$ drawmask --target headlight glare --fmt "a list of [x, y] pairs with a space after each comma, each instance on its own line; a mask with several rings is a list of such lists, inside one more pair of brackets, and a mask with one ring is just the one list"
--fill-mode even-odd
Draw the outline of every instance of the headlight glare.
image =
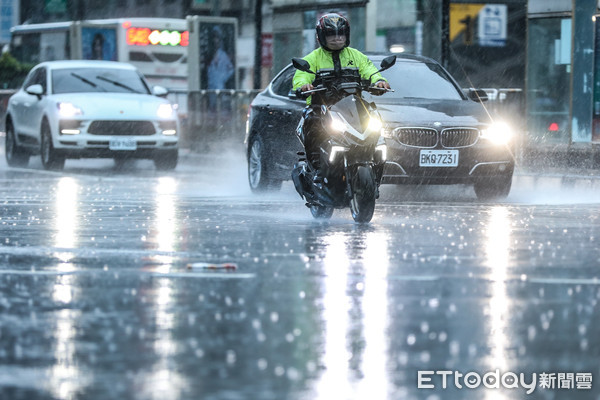
[[383, 125], [381, 119], [377, 117], [372, 116], [369, 121], [367, 129], [374, 132], [378, 132], [381, 131]]
[[77, 115], [82, 115], [83, 111], [78, 107], [71, 103], [67, 102], [58, 102], [57, 105], [59, 112], [60, 117], [63, 118], [68, 118], [73, 117]]
[[164, 104], [160, 104], [157, 110], [157, 116], [160, 118], [172, 118], [174, 114], [174, 112], [173, 108], [171, 104], [163, 103]]
[[496, 122], [491, 125], [487, 128], [481, 131], [481, 137], [488, 140], [494, 144], [499, 145], [508, 144], [512, 138], [513, 134], [511, 129], [506, 123], [500, 122]]
[[338, 132], [340, 133], [345, 131], [346, 129], [346, 123], [336, 116], [332, 116], [332, 120], [331, 121], [330, 126], [333, 131]]

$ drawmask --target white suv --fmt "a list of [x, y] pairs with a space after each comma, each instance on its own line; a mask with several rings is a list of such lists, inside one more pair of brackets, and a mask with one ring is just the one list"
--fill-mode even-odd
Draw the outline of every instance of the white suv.
[[147, 158], [153, 160], [157, 169], [170, 170], [176, 167], [178, 159], [178, 138], [180, 127], [174, 107], [164, 98], [168, 91], [160, 86], [151, 89], [141, 74], [131, 64], [108, 61], [70, 60], [45, 62], [38, 65], [28, 74], [21, 89], [9, 99], [6, 116], [6, 135], [5, 152], [8, 165], [18, 167], [26, 166], [31, 155], [40, 154], [44, 169], [62, 170], [66, 158], [113, 158], [118, 165], [128, 158]]

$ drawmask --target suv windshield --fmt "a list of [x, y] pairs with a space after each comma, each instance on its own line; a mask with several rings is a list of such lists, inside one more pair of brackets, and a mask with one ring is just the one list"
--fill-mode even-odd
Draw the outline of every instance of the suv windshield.
[[66, 93], [95, 92], [141, 93], [146, 94], [150, 93], [148, 88], [140, 76], [136, 71], [123, 69], [99, 68], [74, 68], [70, 69], [59, 69], [52, 71], [52, 81], [53, 93], [57, 94]]
[[444, 100], [462, 100], [464, 99], [453, 83], [449, 79], [439, 65], [414, 61], [405, 62], [398, 60], [395, 66], [381, 73], [389, 82], [394, 92], [390, 92], [381, 97], [381, 102], [385, 102], [392, 99], [421, 99]]

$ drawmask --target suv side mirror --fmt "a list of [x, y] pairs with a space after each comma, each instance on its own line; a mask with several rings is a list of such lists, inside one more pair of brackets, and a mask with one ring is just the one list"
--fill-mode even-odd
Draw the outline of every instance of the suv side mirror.
[[165, 87], [159, 86], [154, 86], [152, 91], [154, 96], [161, 97], [165, 97], [168, 95], [168, 91]]
[[38, 99], [40, 99], [44, 93], [44, 91], [43, 87], [39, 84], [33, 84], [35, 85], [28, 86], [25, 90], [28, 94], [37, 96]]

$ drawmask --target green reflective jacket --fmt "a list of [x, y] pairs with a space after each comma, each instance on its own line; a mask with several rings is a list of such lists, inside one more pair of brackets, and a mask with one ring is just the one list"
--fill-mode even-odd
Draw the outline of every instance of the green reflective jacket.
[[[371, 83], [373, 84], [381, 80], [388, 81], [379, 73], [377, 73], [378, 70], [367, 56], [354, 48], [346, 47], [339, 54], [341, 66], [342, 69], [358, 69], [360, 75], [362, 79], [368, 79], [371, 74], [375, 73], [371, 78]], [[331, 52], [319, 47], [304, 57], [303, 59], [309, 62], [311, 70], [315, 72], [325, 69], [335, 69]], [[293, 80], [293, 91], [307, 84], [312, 83], [316, 76], [310, 73], [296, 70]], [[310, 104], [310, 96], [307, 100], [307, 104]]]

